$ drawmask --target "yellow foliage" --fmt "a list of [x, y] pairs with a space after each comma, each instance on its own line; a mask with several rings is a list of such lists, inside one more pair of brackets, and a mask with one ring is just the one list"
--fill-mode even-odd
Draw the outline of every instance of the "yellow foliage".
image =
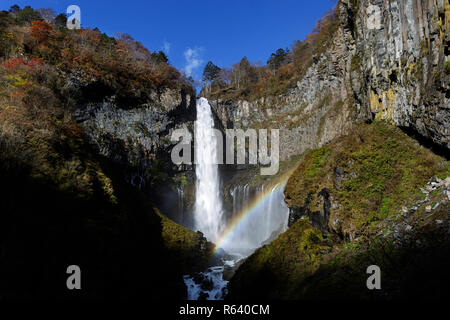
[[375, 120], [382, 120], [380, 119], [386, 120], [393, 121], [394, 112], [395, 94], [391, 87], [387, 92], [383, 92], [379, 97], [374, 91], [370, 90], [370, 108], [373, 113], [375, 113]]
[[7, 33], [0, 33], [0, 36], [4, 39], [2, 40], [9, 39], [14, 39], [14, 34], [10, 32], [5, 32]]
[[444, 23], [446, 30], [447, 32], [450, 24], [450, 4], [447, 4], [445, 7], [445, 19]]
[[29, 77], [26, 73], [22, 72], [17, 72], [19, 73], [5, 75], [5, 79], [9, 81], [8, 85], [14, 88], [26, 86], [30, 86], [32, 83]]
[[114, 191], [111, 179], [106, 176], [103, 172], [99, 171], [97, 171], [97, 176], [98, 180], [102, 183], [102, 187], [106, 195], [108, 195], [111, 202], [111, 203], [116, 204], [117, 204], [117, 199], [114, 193]]
[[373, 113], [378, 113], [379, 105], [379, 100], [378, 95], [373, 91], [371, 89], [369, 94], [370, 96], [370, 108]]

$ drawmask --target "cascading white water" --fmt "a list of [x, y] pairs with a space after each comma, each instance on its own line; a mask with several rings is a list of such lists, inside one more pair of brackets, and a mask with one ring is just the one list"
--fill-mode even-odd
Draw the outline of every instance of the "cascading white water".
[[248, 207], [252, 201], [252, 198], [262, 198], [252, 209], [247, 218], [243, 219], [223, 244], [223, 248], [228, 252], [239, 254], [245, 257], [252, 253], [253, 251], [267, 242], [273, 240], [279, 234], [286, 230], [289, 213], [289, 210], [284, 201], [284, 186], [278, 185], [271, 187], [270, 191], [266, 191], [264, 185], [257, 188], [250, 189], [248, 185], [234, 187], [230, 189], [233, 205], [233, 217], [241, 213], [250, 211]]
[[[204, 272], [194, 275], [184, 275], [184, 281], [188, 290], [188, 300], [204, 299], [212, 300], [221, 299], [228, 293], [226, 288], [228, 281], [223, 278], [224, 270], [228, 268], [234, 269], [237, 261], [248, 256], [256, 249], [264, 244], [273, 240], [277, 235], [286, 230], [289, 212], [284, 200], [283, 187], [275, 186], [265, 195], [264, 185], [255, 190], [246, 185], [236, 187], [230, 190], [233, 202], [233, 213], [229, 218], [237, 216], [248, 210], [253, 197], [263, 196], [258, 206], [252, 208], [250, 217], [242, 221], [222, 246], [228, 254], [228, 260], [222, 259], [223, 265], [210, 267]], [[196, 193], [194, 215], [196, 229], [204, 233], [208, 240], [214, 242], [219, 239], [226, 223], [223, 219], [223, 208], [220, 193], [220, 185], [217, 161], [217, 142], [212, 130], [214, 123], [210, 105], [204, 97], [197, 100], [197, 117], [195, 133], [196, 181]]]
[[196, 176], [196, 193], [194, 215], [196, 228], [205, 234], [208, 240], [213, 242], [217, 240], [223, 227], [222, 220], [223, 212], [219, 189], [220, 185], [217, 162], [217, 142], [212, 130], [214, 127], [214, 123], [210, 106], [207, 99], [201, 98], [197, 100], [197, 120], [195, 124], [195, 142]]
[[179, 187], [177, 189], [178, 198], [177, 201], [177, 206], [178, 206], [177, 210], [177, 214], [181, 222], [183, 222], [184, 218], [184, 192], [183, 188]]

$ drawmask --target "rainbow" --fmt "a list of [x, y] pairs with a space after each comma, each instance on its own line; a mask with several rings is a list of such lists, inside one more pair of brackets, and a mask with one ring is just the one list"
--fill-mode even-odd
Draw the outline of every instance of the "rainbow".
[[219, 237], [216, 242], [215, 254], [219, 249], [223, 247], [226, 242], [232, 237], [235, 231], [239, 230], [239, 227], [251, 218], [258, 210], [261, 207], [265, 204], [271, 194], [276, 191], [283, 190], [289, 178], [297, 166], [295, 166], [289, 170], [278, 177], [272, 180], [268, 188], [253, 198], [246, 208], [242, 210], [233, 217]]

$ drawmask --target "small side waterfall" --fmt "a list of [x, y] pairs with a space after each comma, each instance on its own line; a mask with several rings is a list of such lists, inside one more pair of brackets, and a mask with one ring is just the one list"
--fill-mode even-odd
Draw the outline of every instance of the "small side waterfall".
[[178, 194], [177, 203], [177, 213], [180, 218], [180, 222], [184, 220], [184, 191], [182, 187], [178, 187], [177, 190], [177, 196]]
[[232, 253], [239, 254], [245, 257], [252, 253], [256, 249], [268, 242], [272, 241], [279, 234], [286, 230], [289, 213], [289, 210], [284, 201], [284, 186], [278, 185], [272, 186], [267, 190], [265, 185], [254, 188], [250, 188], [248, 184], [243, 186], [236, 186], [229, 191], [233, 202], [233, 217], [244, 214], [245, 216], [222, 245], [225, 250]]
[[195, 148], [196, 170], [196, 193], [194, 215], [195, 223], [197, 229], [204, 233], [209, 240], [214, 242], [218, 238], [223, 227], [222, 218], [223, 212], [219, 186], [220, 186], [217, 161], [217, 143], [216, 138], [212, 130], [214, 127], [214, 123], [210, 106], [207, 99], [201, 97], [197, 102], [197, 118], [195, 132]]

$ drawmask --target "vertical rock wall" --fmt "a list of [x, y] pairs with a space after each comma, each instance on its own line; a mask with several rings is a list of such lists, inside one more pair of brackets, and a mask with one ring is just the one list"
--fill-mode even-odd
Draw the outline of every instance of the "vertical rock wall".
[[340, 26], [334, 37], [332, 46], [320, 56], [316, 57], [303, 78], [285, 94], [262, 98], [256, 101], [227, 101], [218, 99], [211, 102], [217, 116], [225, 128], [279, 128], [281, 141], [280, 154], [282, 160], [311, 148], [317, 148], [336, 137], [346, 134], [355, 122], [371, 121], [375, 119], [385, 119], [444, 150], [449, 149], [450, 95], [449, 27], [450, 19], [450, 5], [448, 0], [343, 0], [338, 3]]

